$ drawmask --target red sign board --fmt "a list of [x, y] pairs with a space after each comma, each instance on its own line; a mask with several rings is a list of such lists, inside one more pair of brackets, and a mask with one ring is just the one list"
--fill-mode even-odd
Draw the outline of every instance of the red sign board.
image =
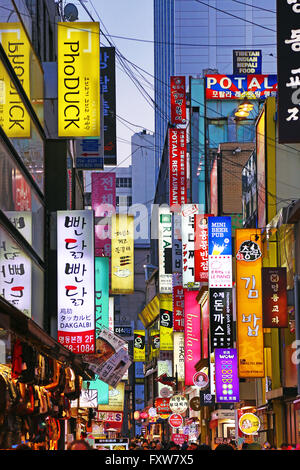
[[169, 164], [170, 206], [172, 211], [172, 206], [180, 206], [187, 203], [187, 183], [186, 150], [186, 129], [169, 128]]
[[155, 407], [157, 411], [157, 414], [161, 415], [162, 414], [171, 414], [172, 412], [169, 405], [170, 399], [171, 398], [157, 398], [155, 401]]
[[210, 215], [200, 214], [195, 214], [194, 219], [195, 241], [194, 251], [195, 269], [195, 282], [208, 282], [208, 222], [207, 220]]
[[186, 124], [186, 103], [185, 76], [171, 76], [170, 79], [171, 104], [171, 123], [176, 125], [177, 124]]
[[174, 413], [169, 418], [169, 423], [173, 428], [177, 428], [181, 427], [183, 423], [183, 419], [182, 415]]
[[182, 446], [183, 443], [188, 441], [189, 436], [186, 434], [173, 433], [171, 437], [171, 441], [172, 441], [177, 445]]
[[[182, 279], [180, 284], [179, 284], [176, 276], [173, 276], [173, 331], [184, 331], [184, 291], [182, 285]], [[178, 279], [181, 279], [181, 275], [180, 278]]]
[[284, 328], [288, 327], [287, 291], [287, 285], [286, 268], [280, 267], [276, 267], [262, 268], [262, 292], [263, 314], [263, 328]]

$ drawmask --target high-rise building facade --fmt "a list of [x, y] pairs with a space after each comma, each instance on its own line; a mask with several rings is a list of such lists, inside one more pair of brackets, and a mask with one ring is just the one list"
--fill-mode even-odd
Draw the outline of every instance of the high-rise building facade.
[[275, 13], [276, 5], [275, 0], [265, 0], [262, 4], [253, 0], [245, 2], [234, 0], [154, 0], [154, 63], [155, 85], [155, 146], [157, 170], [157, 175], [166, 135], [167, 125], [170, 116], [169, 81], [171, 75], [203, 76], [203, 71], [207, 69], [216, 70], [220, 73], [229, 74], [233, 72], [233, 49], [262, 50], [262, 73], [276, 74], [276, 17]]

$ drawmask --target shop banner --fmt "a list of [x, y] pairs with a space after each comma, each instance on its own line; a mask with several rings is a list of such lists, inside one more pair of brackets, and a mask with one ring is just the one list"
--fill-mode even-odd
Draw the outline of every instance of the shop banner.
[[103, 98], [104, 130], [104, 164], [115, 166], [117, 162], [116, 127], [116, 93], [115, 70], [115, 47], [100, 47], [100, 87]]
[[169, 415], [172, 413], [169, 405], [170, 399], [171, 398], [156, 398], [155, 401], [155, 406], [158, 415]]
[[177, 376], [178, 382], [184, 382], [185, 374], [185, 349], [184, 344], [185, 346], [184, 332], [174, 332], [173, 336], [174, 346], [173, 359], [174, 357], [174, 367], [173, 376], [175, 376], [177, 371]]
[[83, 355], [83, 360], [88, 363], [90, 368], [95, 374], [99, 375], [102, 365], [118, 352], [121, 348], [125, 348], [127, 342], [121, 338], [108, 329], [104, 328], [99, 332], [97, 332], [96, 346], [94, 354], [89, 354]]
[[172, 296], [168, 294], [160, 294], [160, 313], [159, 317], [160, 333], [160, 351], [173, 351], [173, 313]]
[[277, 0], [276, 4], [277, 18], [277, 59], [278, 81], [278, 137], [279, 143], [300, 143], [299, 130], [300, 105], [299, 94], [299, 56], [300, 52], [299, 41], [299, 6], [298, 2], [291, 0], [285, 1]]
[[199, 211], [199, 206], [196, 204], [187, 204], [182, 206], [182, 213], [181, 211], [182, 221], [182, 270], [183, 286], [184, 288], [195, 289], [199, 288], [200, 284], [195, 281], [195, 260], [194, 256], [195, 246], [194, 236], [195, 238], [194, 229], [194, 217]]
[[[18, 93], [3, 63], [0, 61], [0, 124], [8, 138], [30, 138], [31, 132], [30, 117], [25, 106]], [[23, 27], [20, 22], [9, 22], [7, 23], [0, 23], [0, 42], [29, 100], [31, 99], [30, 88], [30, 59], [31, 49], [30, 42]]]
[[216, 403], [230, 403], [239, 402], [239, 383], [237, 361], [237, 353], [236, 349], [222, 349], [217, 348], [214, 350], [215, 356], [215, 376], [216, 384], [215, 382], [216, 392]]
[[145, 360], [145, 330], [134, 330], [134, 353], [133, 358], [134, 362], [144, 362]]
[[206, 81], [206, 99], [210, 99], [214, 100], [219, 99], [264, 99], [270, 96], [276, 96], [277, 92], [277, 75], [263, 75], [259, 74], [231, 75], [216, 74], [212, 75], [206, 75], [205, 79]]
[[286, 268], [282, 267], [262, 268], [262, 294], [263, 316], [263, 328], [288, 328], [287, 287], [287, 279]]
[[94, 210], [95, 218], [95, 256], [105, 256], [109, 258], [111, 257], [111, 217], [115, 214], [116, 202], [116, 176], [114, 172], [92, 173], [91, 176], [92, 185], [91, 192], [91, 199], [92, 209]]
[[125, 392], [125, 382], [120, 382], [115, 388], [111, 386], [109, 386], [109, 403], [98, 408], [99, 409], [99, 413], [110, 413], [123, 412], [124, 408]]
[[232, 288], [232, 251], [231, 228], [231, 217], [208, 217], [208, 244], [209, 266], [209, 288]]
[[185, 76], [170, 76], [170, 91], [171, 95], [170, 99], [171, 105], [171, 123], [175, 125], [180, 124], [186, 124], [186, 89]]
[[264, 377], [264, 347], [262, 311], [262, 287], [261, 270], [262, 266], [261, 235], [260, 229], [236, 229], [236, 293], [237, 315], [237, 339], [238, 361], [239, 377], [244, 378], [255, 378]]
[[58, 342], [76, 354], [94, 353], [95, 347], [95, 273], [94, 250], [94, 218], [92, 210], [81, 210], [77, 211], [57, 211], [57, 295], [58, 317]]
[[233, 348], [233, 315], [232, 292], [231, 288], [221, 289], [217, 288], [209, 289], [209, 301], [210, 309], [209, 307], [210, 325], [210, 351], [213, 352], [215, 348]]
[[186, 129], [169, 128], [168, 133], [169, 161], [169, 202], [171, 210], [175, 206], [180, 206], [187, 203], [187, 174], [186, 151]]
[[112, 216], [112, 225], [111, 272], [111, 294], [130, 294], [134, 292], [134, 216], [120, 214]]
[[[172, 365], [173, 361], [170, 359], [159, 359], [157, 362], [157, 376], [158, 378], [164, 375], [167, 377], [172, 377]], [[171, 385], [167, 385], [171, 382], [162, 380], [163, 381], [158, 381], [158, 396], [161, 397], [165, 398], [170, 397], [173, 395], [173, 389]]]
[[160, 334], [159, 330], [150, 330], [150, 360], [151, 360], [158, 357], [160, 348]]
[[60, 22], [57, 25], [58, 37], [58, 136], [71, 138], [75, 137], [100, 137], [100, 26], [98, 22]]
[[172, 215], [170, 211], [169, 207], [160, 206], [158, 213], [159, 217], [158, 228], [158, 234], [159, 238], [158, 242], [159, 258], [159, 292], [167, 294], [172, 293]]
[[262, 50], [233, 50], [233, 75], [240, 74], [261, 74], [262, 70]]
[[208, 218], [212, 215], [195, 214], [194, 224], [195, 230], [195, 281], [204, 282], [208, 282]]
[[201, 345], [200, 316], [200, 306], [197, 300], [198, 291], [189, 291], [185, 289], [184, 292], [184, 332], [185, 342], [184, 346], [185, 350], [185, 386], [194, 385], [193, 378], [195, 371], [195, 367], [201, 358]]
[[182, 286], [182, 275], [177, 273], [172, 275], [173, 291], [173, 328], [174, 332], [184, 331], [184, 290]]

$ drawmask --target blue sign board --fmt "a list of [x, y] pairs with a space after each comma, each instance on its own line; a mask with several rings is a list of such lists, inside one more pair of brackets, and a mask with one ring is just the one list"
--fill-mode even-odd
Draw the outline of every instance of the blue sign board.
[[231, 217], [226, 216], [224, 217], [208, 217], [208, 249], [209, 247], [208, 255], [232, 255], [231, 225]]

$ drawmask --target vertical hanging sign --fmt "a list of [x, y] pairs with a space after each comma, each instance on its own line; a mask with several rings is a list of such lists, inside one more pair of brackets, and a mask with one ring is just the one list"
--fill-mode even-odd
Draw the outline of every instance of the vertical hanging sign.
[[200, 313], [200, 306], [197, 300], [197, 291], [189, 291], [185, 289], [184, 292], [184, 335], [185, 343], [184, 341], [185, 355], [185, 386], [194, 385], [193, 378], [196, 371], [195, 367], [201, 358], [201, 343], [200, 326], [201, 322]]
[[299, 130], [300, 107], [299, 86], [299, 81], [300, 75], [299, 70], [300, 48], [299, 23], [299, 17], [300, 9], [299, 2], [295, 0], [277, 0], [277, 53], [278, 87], [278, 135], [279, 143], [300, 143]]
[[261, 272], [262, 264], [261, 241], [261, 234], [260, 229], [236, 229], [236, 285], [237, 307], [237, 338], [238, 360], [239, 377], [244, 378], [254, 377], [255, 378], [264, 377], [264, 349], [262, 309], [262, 285]]
[[115, 215], [116, 199], [116, 176], [114, 172], [106, 173], [91, 173], [92, 185], [92, 190], [91, 195], [92, 201], [92, 208], [95, 214], [95, 256], [105, 256], [110, 258], [111, 254], [111, 218], [114, 213]]
[[145, 360], [145, 330], [134, 330], [134, 345], [133, 349], [134, 351], [133, 358], [134, 362], [144, 362]]
[[57, 26], [58, 28], [58, 137], [100, 137], [100, 27], [98, 22], [59, 22]]
[[172, 300], [172, 296], [168, 294], [160, 294], [160, 314], [159, 318], [160, 338], [160, 351], [173, 351], [173, 321]]
[[94, 265], [94, 222], [93, 211], [87, 210], [80, 211], [57, 211], [57, 276], [58, 330], [58, 342], [75, 353], [93, 353], [95, 345], [95, 298]]
[[195, 282], [195, 262], [194, 253], [195, 247], [194, 236], [194, 217], [199, 211], [197, 204], [187, 204], [183, 206], [181, 213], [182, 217], [182, 271], [183, 287], [186, 288], [195, 289], [199, 287], [199, 283]]
[[216, 384], [215, 382], [216, 392], [216, 403], [230, 403], [239, 402], [239, 381], [238, 376], [237, 357], [237, 353], [236, 349], [225, 349], [215, 349], [214, 353], [215, 357], [215, 376]]
[[159, 292], [168, 294], [172, 292], [172, 215], [169, 208], [161, 206], [159, 209], [158, 235], [159, 237], [158, 243], [159, 251]]
[[109, 329], [109, 259], [106, 257], [95, 257], [95, 310], [96, 332], [104, 327]]
[[232, 288], [211, 288], [209, 291], [210, 318], [209, 322], [210, 328], [210, 351], [213, 352], [215, 348], [231, 348], [233, 345], [233, 316], [232, 293]]
[[219, 288], [228, 287], [232, 288], [232, 252], [231, 229], [231, 217], [208, 217], [208, 244], [209, 266], [209, 287], [212, 288], [214, 287]]
[[111, 264], [111, 292], [115, 294], [130, 294], [134, 292], [134, 217], [123, 214], [119, 214], [112, 217]]
[[263, 328], [288, 328], [287, 292], [287, 281], [286, 268], [282, 267], [262, 268], [262, 294], [263, 316]]
[[101, 92], [103, 95], [104, 133], [104, 164], [109, 165], [117, 165], [116, 127], [116, 94], [115, 71], [115, 47], [100, 47], [100, 78]]
[[186, 146], [186, 129], [169, 128], [168, 135], [169, 159], [169, 187], [170, 207], [172, 211], [177, 207], [187, 203], [187, 189]]
[[182, 286], [182, 277], [179, 273], [175, 273], [172, 278], [173, 288], [173, 327], [174, 331], [184, 331], [184, 290]]
[[199, 214], [195, 214], [194, 226], [195, 228], [195, 281], [202, 282], [208, 282], [208, 218], [210, 215]]
[[186, 91], [185, 76], [170, 76], [170, 88], [171, 96], [170, 100], [171, 104], [171, 123], [176, 125], [179, 124], [186, 124]]

